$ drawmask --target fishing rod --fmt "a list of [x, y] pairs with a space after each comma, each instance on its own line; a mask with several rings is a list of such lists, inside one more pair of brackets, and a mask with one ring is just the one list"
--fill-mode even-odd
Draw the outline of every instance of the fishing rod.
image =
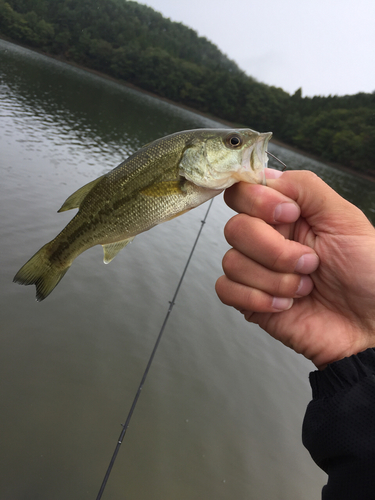
[[213, 199], [211, 199], [204, 218], [201, 222], [201, 225], [191, 251], [185, 266], [172, 299], [169, 303], [169, 307], [150, 356], [130, 409], [125, 422], [122, 426], [122, 430], [120, 434], [114, 451], [99, 491], [96, 500], [100, 500], [103, 494], [115, 461], [124, 438], [141, 392], [146, 379], [160, 341], [170, 315], [175, 304], [175, 301], [195, 249], [213, 202]]
[[[186, 263], [172, 299], [169, 303], [169, 307], [150, 356], [130, 409], [125, 422], [122, 426], [122, 429], [110, 462], [103, 480], [98, 494], [95, 500], [100, 500], [103, 494], [111, 472], [127, 430], [134, 411], [148, 374], [157, 349], [170, 315], [175, 304], [175, 301], [179, 291], [194, 252], [202, 231], [212, 205], [214, 199], [211, 199], [204, 218], [201, 222], [201, 225], [191, 251]], [[280, 159], [267, 151], [267, 154], [283, 165], [285, 170], [287, 167]]]

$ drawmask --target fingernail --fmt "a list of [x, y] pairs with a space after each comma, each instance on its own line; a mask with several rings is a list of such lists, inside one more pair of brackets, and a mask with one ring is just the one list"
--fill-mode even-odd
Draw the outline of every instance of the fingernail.
[[300, 211], [299, 207], [295, 203], [289, 202], [283, 202], [276, 206], [274, 213], [274, 220], [277, 222], [290, 223], [296, 221], [300, 215]]
[[300, 283], [296, 292], [296, 296], [302, 297], [308, 295], [312, 290], [314, 286], [312, 281], [310, 277], [308, 276], [301, 276], [301, 278]]
[[309, 253], [304, 255], [300, 257], [295, 268], [295, 272], [305, 274], [309, 274], [316, 270], [319, 264], [319, 258], [316, 254], [312, 253]]
[[278, 297], [274, 297], [272, 302], [272, 306], [274, 309], [282, 311], [287, 310], [291, 308], [293, 304], [293, 299], [287, 298]]

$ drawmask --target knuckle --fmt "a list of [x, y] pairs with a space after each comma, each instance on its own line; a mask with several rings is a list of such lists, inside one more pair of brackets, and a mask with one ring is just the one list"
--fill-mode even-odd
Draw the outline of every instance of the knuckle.
[[297, 291], [299, 284], [301, 278], [297, 275], [289, 274], [285, 274], [280, 276], [278, 283], [277, 288], [275, 295], [283, 297], [294, 297]]
[[319, 176], [316, 173], [309, 170], [305, 170], [300, 173], [305, 176], [308, 181], [314, 182], [319, 179], [320, 180]]
[[225, 273], [230, 273], [230, 271], [234, 269], [236, 265], [236, 261], [238, 257], [237, 251], [233, 249], [230, 249], [224, 256], [222, 262], [222, 266]]
[[285, 178], [289, 176], [294, 178], [298, 178], [303, 182], [307, 184], [311, 182], [313, 183], [317, 181], [317, 180], [321, 180], [319, 176], [315, 173], [310, 170], [302, 170], [294, 171], [290, 170], [285, 172], [284, 173]]
[[295, 256], [297, 249], [294, 241], [288, 240], [284, 240], [283, 244], [274, 249], [273, 258], [271, 264], [273, 269], [279, 272], [289, 273], [293, 273], [296, 263], [296, 256]]
[[219, 277], [215, 284], [215, 291], [222, 303], [227, 304], [225, 298], [226, 300], [226, 280], [225, 276], [220, 276], [222, 277]]
[[285, 271], [287, 260], [288, 262], [289, 253], [283, 248], [279, 248], [278, 250], [273, 257], [272, 266], [272, 268], [278, 271], [282, 270]]
[[227, 222], [224, 229], [224, 234], [227, 241], [230, 245], [234, 246], [243, 233], [244, 231], [244, 225], [246, 224], [247, 216], [243, 214], [236, 215]]
[[258, 312], [264, 312], [269, 310], [272, 306], [272, 297], [262, 291], [255, 288], [248, 288], [244, 296], [244, 300], [241, 308], [251, 311]]

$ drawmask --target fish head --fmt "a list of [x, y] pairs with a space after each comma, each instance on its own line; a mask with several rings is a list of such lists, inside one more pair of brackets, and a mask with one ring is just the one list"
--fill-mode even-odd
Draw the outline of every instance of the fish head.
[[179, 174], [199, 186], [211, 189], [223, 190], [240, 181], [254, 183], [265, 184], [264, 170], [268, 162], [267, 149], [268, 142], [273, 133], [260, 133], [250, 129], [204, 129], [194, 131], [195, 134], [187, 145], [179, 164]]

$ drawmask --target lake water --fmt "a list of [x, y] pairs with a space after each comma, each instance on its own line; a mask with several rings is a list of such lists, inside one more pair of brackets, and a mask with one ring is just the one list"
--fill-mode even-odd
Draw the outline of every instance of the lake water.
[[[56, 214], [63, 201], [77, 188], [109, 170], [142, 145], [168, 133], [189, 128], [218, 127], [218, 123], [84, 71], [2, 41], [0, 45], [0, 200], [1, 206], [0, 235], [1, 253], [0, 298], [1, 302], [0, 397], [1, 405], [0, 500], [78, 500], [95, 499], [154, 343], [207, 208], [207, 204], [137, 237], [109, 266], [102, 265], [102, 247], [94, 247], [80, 256], [51, 296], [41, 304], [34, 301], [35, 288], [12, 284], [13, 275], [37, 249], [56, 235], [71, 217], [71, 213]], [[326, 477], [313, 463], [301, 442], [301, 424], [311, 393], [307, 378], [314, 365], [272, 339], [259, 328], [244, 321], [241, 315], [221, 304], [214, 291], [214, 283], [221, 272], [221, 259], [228, 247], [223, 236], [223, 227], [233, 213], [219, 196], [213, 204], [107, 486], [103, 499], [255, 500], [317, 500]], [[360, 206], [369, 217], [375, 218], [375, 185], [271, 144], [270, 149], [291, 167], [313, 169], [342, 194]]]

